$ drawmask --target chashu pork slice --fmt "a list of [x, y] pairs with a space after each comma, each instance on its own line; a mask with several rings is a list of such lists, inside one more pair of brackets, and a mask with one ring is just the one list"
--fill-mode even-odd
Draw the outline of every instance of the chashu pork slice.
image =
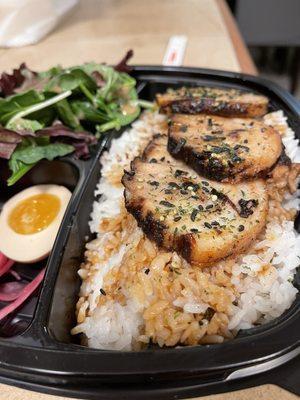
[[264, 124], [260, 121], [252, 119], [228, 118], [209, 116], [201, 114], [196, 116], [176, 114], [171, 117], [169, 128], [168, 149], [172, 156], [183, 161], [201, 175], [218, 181], [231, 182], [266, 175], [279, 158], [283, 149], [280, 134], [273, 128]]
[[265, 182], [259, 179], [254, 181], [235, 184], [221, 183], [201, 178], [191, 169], [181, 162], [172, 158], [166, 148], [168, 138], [164, 135], [157, 135], [147, 146], [142, 156], [134, 159], [131, 164], [131, 170], [124, 173], [122, 181], [125, 188], [124, 194], [126, 208], [135, 218], [145, 234], [161, 248], [171, 251], [175, 251], [192, 264], [200, 266], [210, 265], [226, 257], [241, 252], [249, 246], [265, 226], [268, 207], [268, 200]]
[[268, 112], [268, 98], [262, 95], [236, 89], [217, 88], [209, 87], [183, 87], [179, 89], [169, 89], [165, 94], [156, 94], [156, 100], [162, 112], [171, 113], [177, 113], [194, 114], [203, 113], [231, 117], [257, 117], [262, 116]]

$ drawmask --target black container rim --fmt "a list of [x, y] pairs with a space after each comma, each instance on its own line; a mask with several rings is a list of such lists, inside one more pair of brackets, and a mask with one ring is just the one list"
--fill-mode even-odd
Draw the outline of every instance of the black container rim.
[[[52, 291], [65, 241], [56, 240], [54, 252], [49, 260], [49, 264], [40, 296], [43, 300], [43, 304], [38, 304], [33, 323], [19, 338], [9, 339], [0, 339], [0, 372], [4, 379], [16, 379], [20, 382], [55, 382], [62, 385], [69, 383], [74, 385], [74, 380], [85, 382], [89, 379], [115, 379], [123, 381], [131, 377], [138, 380], [152, 379], [173, 380], [178, 378], [199, 377], [206, 374], [229, 373], [242, 369], [246, 372], [246, 368], [269, 362], [276, 364], [286, 362], [300, 354], [300, 337], [299, 333], [300, 321], [300, 307], [294, 307], [286, 313], [284, 318], [280, 318], [266, 329], [253, 331], [253, 335], [239, 337], [223, 344], [176, 348], [164, 350], [159, 349], [145, 350], [137, 352], [101, 351], [72, 344], [61, 343], [48, 336], [46, 325], [52, 298]], [[229, 86], [239, 85], [265, 94], [276, 99], [284, 105], [299, 124], [300, 104], [288, 93], [272, 82], [250, 75], [232, 72], [190, 67], [168, 67], [139, 65], [132, 67], [133, 75], [143, 81], [168, 80], [191, 81], [212, 80], [215, 85], [226, 82]], [[101, 153], [101, 149], [89, 167], [95, 166]], [[66, 217], [60, 232], [69, 222]], [[240, 378], [236, 372], [232, 379]], [[83, 177], [89, 176], [87, 171]], [[57, 266], [52, 269], [52, 264]]]

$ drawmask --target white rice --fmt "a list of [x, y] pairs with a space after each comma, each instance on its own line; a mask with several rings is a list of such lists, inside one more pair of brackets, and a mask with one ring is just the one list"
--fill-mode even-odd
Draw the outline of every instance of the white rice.
[[295, 136], [294, 131], [288, 126], [287, 122], [287, 118], [284, 114], [282, 110], [270, 113], [264, 116], [264, 122], [269, 125], [275, 126], [283, 129], [282, 141], [286, 149], [287, 154], [294, 163], [300, 163], [300, 159], [299, 140]]
[[[233, 267], [231, 280], [236, 290], [240, 295], [236, 304], [232, 306], [228, 329], [233, 330], [247, 329], [256, 325], [267, 322], [279, 316], [290, 307], [296, 296], [297, 290], [292, 283], [293, 277], [299, 264], [300, 254], [300, 236], [294, 229], [292, 222], [287, 221], [281, 224], [273, 222], [267, 224], [265, 239], [257, 244], [252, 254], [244, 255]], [[128, 246], [133, 246], [143, 233], [138, 228], [120, 247], [115, 249], [111, 257], [105, 263], [96, 265], [96, 272], [92, 280], [83, 281], [80, 294], [88, 299], [84, 307], [89, 307], [89, 316], [73, 329], [73, 334], [82, 333], [86, 336], [88, 346], [101, 349], [128, 350], [132, 349], [132, 344], [139, 335], [139, 329], [143, 322], [142, 315], [143, 307], [129, 298], [125, 307], [114, 301], [106, 302], [104, 306], [97, 307], [97, 297], [102, 286], [104, 277], [109, 271], [120, 263]], [[97, 234], [97, 239], [86, 245], [88, 249], [94, 250], [101, 255], [108, 235], [99, 231], [99, 224], [102, 219], [116, 216], [120, 211], [120, 201], [123, 195], [123, 188], [112, 185], [108, 179], [109, 173], [116, 164], [121, 165], [124, 169], [129, 167], [131, 160], [138, 155], [145, 144], [158, 130], [159, 126], [165, 117], [157, 113], [147, 113], [119, 138], [114, 140], [109, 151], [104, 154], [101, 159], [102, 169], [102, 176], [94, 195], [102, 197], [94, 202], [90, 225], [91, 231]], [[282, 110], [268, 114], [264, 119], [266, 123], [281, 128], [282, 139], [286, 149], [287, 154], [293, 162], [300, 162], [300, 153], [299, 142], [295, 137], [294, 133], [288, 126]], [[188, 301], [183, 304], [175, 304], [188, 313], [203, 313], [209, 305], [196, 303]], [[294, 196], [287, 196], [285, 208], [299, 207], [299, 200]], [[266, 264], [272, 264], [267, 274], [261, 272]], [[83, 277], [86, 273], [86, 269], [81, 269], [78, 274]], [[263, 248], [264, 252], [258, 254], [257, 250]]]

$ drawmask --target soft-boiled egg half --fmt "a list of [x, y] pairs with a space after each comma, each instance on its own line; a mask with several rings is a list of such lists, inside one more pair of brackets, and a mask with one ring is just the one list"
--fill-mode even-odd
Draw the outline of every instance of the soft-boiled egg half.
[[0, 215], [0, 251], [7, 257], [13, 260], [24, 263], [30, 263], [38, 261], [48, 256], [52, 248], [60, 225], [69, 201], [71, 197], [71, 193], [66, 187], [50, 184], [48, 185], [39, 185], [31, 187], [20, 192], [8, 200], [4, 205]]

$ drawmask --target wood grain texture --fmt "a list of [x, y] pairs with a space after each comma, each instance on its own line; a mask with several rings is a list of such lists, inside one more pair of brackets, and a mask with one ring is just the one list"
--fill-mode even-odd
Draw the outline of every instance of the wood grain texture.
[[38, 70], [44, 69], [59, 63], [67, 66], [93, 60], [100, 62], [115, 63], [121, 58], [127, 49], [132, 48], [136, 52], [132, 63], [139, 64], [161, 64], [170, 35], [186, 34], [188, 38], [187, 47], [183, 65], [237, 71], [241, 70], [227, 29], [216, 0], [104, 0], [82, 0], [76, 9], [47, 37], [38, 44], [21, 48], [0, 49], [0, 70], [8, 70], [24, 61], [32, 68]]

